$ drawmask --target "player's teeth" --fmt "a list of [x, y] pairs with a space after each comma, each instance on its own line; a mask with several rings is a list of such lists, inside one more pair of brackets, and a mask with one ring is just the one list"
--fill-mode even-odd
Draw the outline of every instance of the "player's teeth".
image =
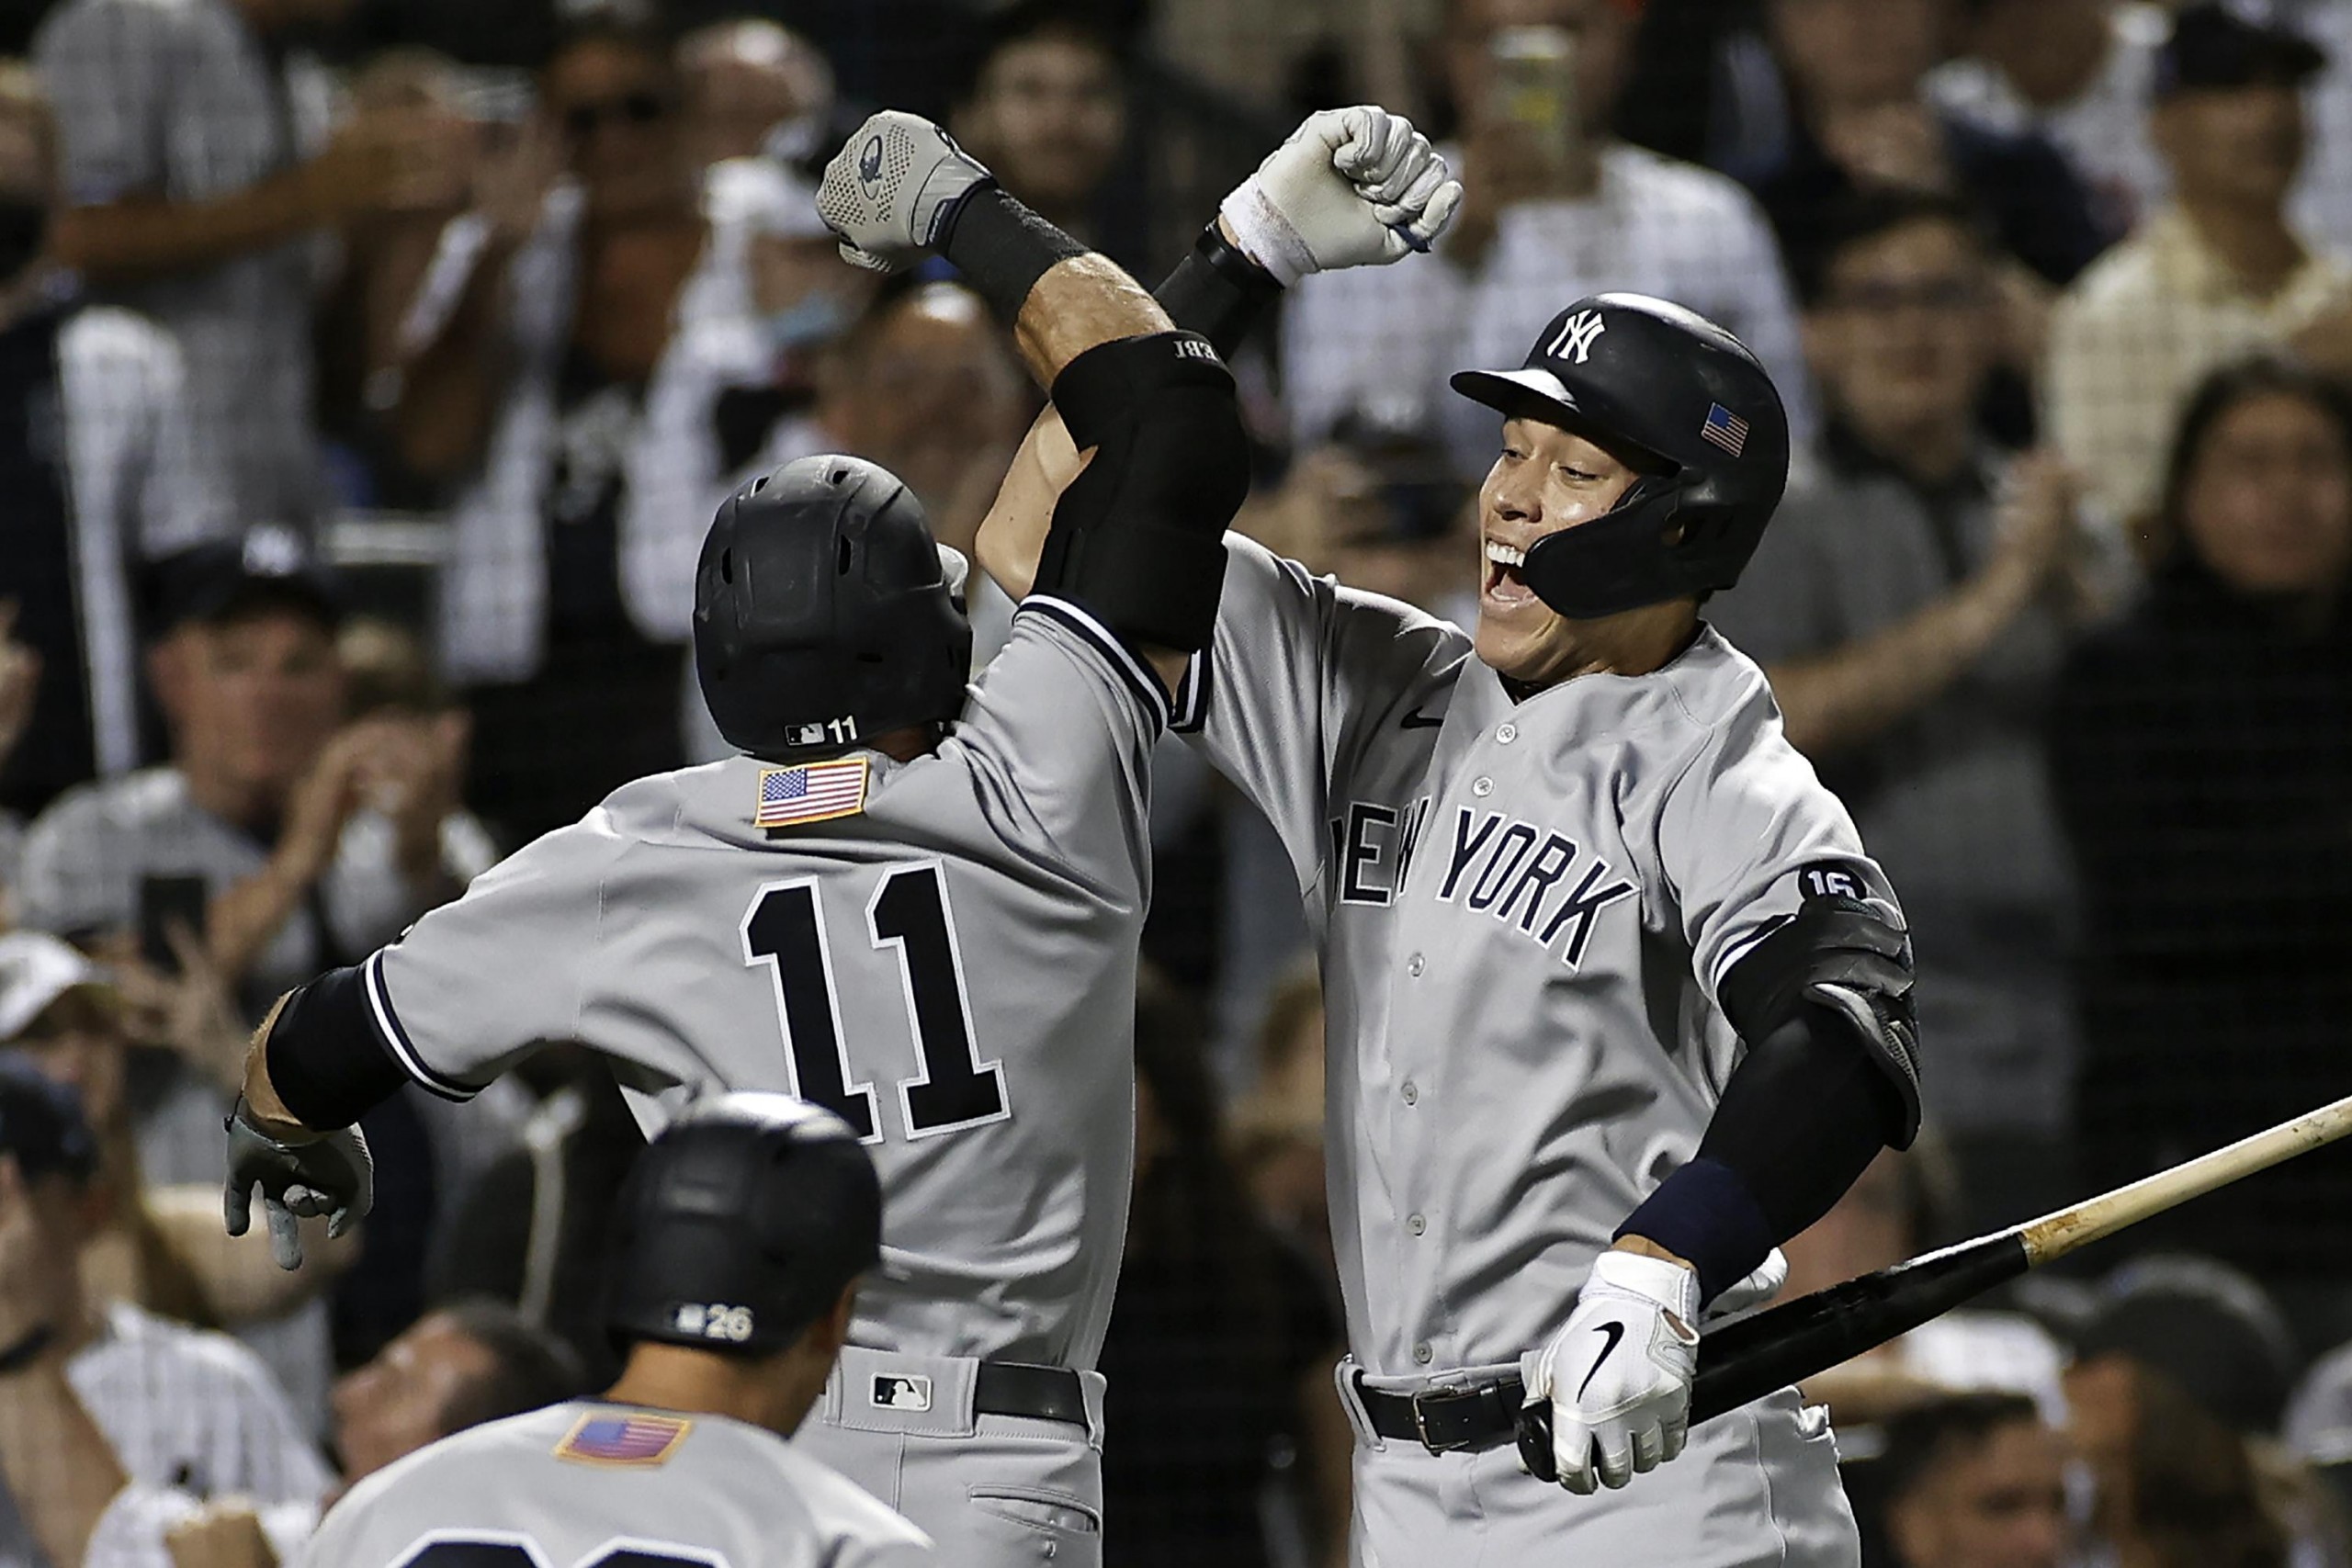
[[1486, 556], [1488, 560], [1497, 564], [1513, 567], [1524, 566], [1525, 551], [1489, 539], [1486, 544]]

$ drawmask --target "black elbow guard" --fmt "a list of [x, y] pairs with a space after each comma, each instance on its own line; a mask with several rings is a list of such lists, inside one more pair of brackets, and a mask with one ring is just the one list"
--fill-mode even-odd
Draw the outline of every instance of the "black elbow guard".
[[1078, 447], [1094, 455], [1057, 502], [1035, 581], [1035, 590], [1076, 601], [1131, 641], [1195, 652], [1212, 637], [1224, 573], [1223, 532], [1249, 491], [1250, 459], [1231, 376], [1206, 341], [1190, 333], [1164, 333], [1100, 344], [1073, 359], [1056, 379], [1052, 398]]
[[1722, 988], [1724, 1012], [1745, 1041], [1762, 1042], [1809, 1003], [1824, 1010], [1855, 1038], [1896, 1089], [1902, 1109], [1899, 1134], [1887, 1139], [1892, 1147], [1907, 1149], [1917, 1135], [1920, 1119], [1918, 1034], [1911, 994], [1914, 977], [1908, 935], [1858, 901], [1835, 898], [1810, 898], [1797, 915], [1760, 942], [1733, 967]]
[[368, 1010], [361, 969], [347, 966], [327, 972], [292, 992], [278, 1012], [263, 1046], [270, 1082], [284, 1105], [306, 1126], [321, 1133], [350, 1125], [378, 1103], [392, 1096], [408, 1079], [380, 1039]]
[[1169, 277], [1155, 291], [1155, 296], [1178, 329], [1202, 333], [1221, 355], [1231, 355], [1282, 295], [1282, 286], [1274, 277], [1226, 239], [1213, 222]]

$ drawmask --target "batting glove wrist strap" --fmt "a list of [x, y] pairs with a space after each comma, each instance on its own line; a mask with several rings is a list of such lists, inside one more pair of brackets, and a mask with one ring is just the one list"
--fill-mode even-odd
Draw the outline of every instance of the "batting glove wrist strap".
[[992, 180], [971, 190], [952, 214], [939, 242], [941, 253], [965, 275], [965, 278], [1005, 323], [1016, 323], [1023, 305], [1041, 276], [1062, 261], [1090, 250], [1001, 189]]
[[1286, 288], [1311, 272], [1392, 263], [1415, 251], [1427, 251], [1448, 224], [1461, 198], [1461, 187], [1425, 139], [1404, 118], [1370, 105], [1313, 114], [1219, 208], [1242, 250]]

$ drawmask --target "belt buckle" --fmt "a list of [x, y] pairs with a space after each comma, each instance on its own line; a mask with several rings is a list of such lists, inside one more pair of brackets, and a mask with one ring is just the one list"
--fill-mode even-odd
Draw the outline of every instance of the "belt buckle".
[[1431, 1436], [1429, 1427], [1428, 1404], [1434, 1401], [1459, 1402], [1476, 1398], [1474, 1390], [1442, 1388], [1418, 1391], [1409, 1397], [1418, 1440], [1433, 1455], [1467, 1450], [1473, 1445], [1467, 1436], [1450, 1441], [1441, 1441]]

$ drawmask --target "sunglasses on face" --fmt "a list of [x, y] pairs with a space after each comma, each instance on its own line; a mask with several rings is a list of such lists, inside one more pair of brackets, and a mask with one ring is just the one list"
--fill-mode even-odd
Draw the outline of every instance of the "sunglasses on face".
[[672, 106], [669, 96], [649, 89], [631, 92], [608, 99], [574, 104], [564, 110], [561, 122], [567, 134], [575, 141], [586, 141], [607, 124], [640, 128], [656, 122], [669, 115]]

